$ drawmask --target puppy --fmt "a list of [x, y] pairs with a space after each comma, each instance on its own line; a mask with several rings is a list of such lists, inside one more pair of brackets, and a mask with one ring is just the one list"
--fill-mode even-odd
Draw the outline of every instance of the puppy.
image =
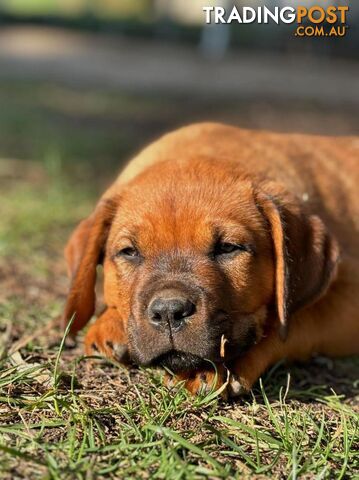
[[192, 393], [226, 383], [227, 392], [233, 396], [247, 391], [266, 369], [281, 359], [305, 359], [316, 353], [333, 356], [359, 354], [359, 283], [358, 232], [359, 138], [329, 138], [243, 130], [225, 125], [204, 123], [186, 127], [164, 136], [133, 159], [103, 196], [92, 214], [78, 225], [65, 248], [71, 283], [64, 314], [64, 324], [74, 317], [71, 329], [73, 335], [84, 326], [94, 313], [96, 268], [102, 262], [104, 270], [104, 294], [106, 309], [90, 328], [85, 338], [86, 354], [100, 353], [124, 362], [128, 356], [139, 365], [164, 365], [177, 375]]

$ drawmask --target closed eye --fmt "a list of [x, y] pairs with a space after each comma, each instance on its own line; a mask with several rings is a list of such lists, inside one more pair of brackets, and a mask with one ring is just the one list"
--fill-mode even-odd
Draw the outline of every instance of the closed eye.
[[129, 246], [122, 249], [121, 249], [115, 253], [114, 257], [117, 258], [121, 257], [129, 261], [135, 262], [134, 261], [138, 262], [141, 258], [141, 256], [137, 248], [136, 248], [132, 246]]
[[216, 259], [217, 258], [226, 258], [226, 257], [230, 258], [242, 252], [252, 252], [252, 246], [245, 244], [241, 244], [226, 242], [222, 242], [220, 241], [216, 243], [212, 252], [212, 256]]

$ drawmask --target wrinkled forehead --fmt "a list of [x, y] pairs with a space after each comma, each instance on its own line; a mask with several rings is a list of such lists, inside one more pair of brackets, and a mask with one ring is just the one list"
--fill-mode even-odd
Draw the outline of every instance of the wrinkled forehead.
[[118, 209], [111, 231], [112, 240], [115, 241], [122, 237], [127, 237], [131, 240], [135, 240], [153, 248], [158, 246], [162, 249], [175, 247], [186, 248], [206, 248], [216, 235], [221, 236], [225, 235], [232, 236], [228, 241], [241, 241], [244, 237], [248, 237], [261, 226], [261, 217], [255, 205], [253, 194], [253, 188], [250, 181], [234, 179], [227, 175], [219, 178], [209, 175], [181, 175], [173, 170], [170, 175], [150, 175], [138, 182], [134, 182], [123, 190]]

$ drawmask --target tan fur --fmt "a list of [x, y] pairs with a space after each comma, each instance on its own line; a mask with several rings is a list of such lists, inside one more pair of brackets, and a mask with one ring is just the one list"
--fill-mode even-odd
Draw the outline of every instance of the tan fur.
[[[217, 337], [208, 334], [209, 319], [225, 310], [231, 318], [233, 341], [243, 337], [255, 326], [258, 342], [231, 364], [232, 386], [240, 383], [244, 389], [249, 389], [265, 369], [282, 358], [304, 359], [315, 353], [335, 356], [359, 353], [359, 274], [358, 241], [359, 219], [357, 186], [359, 181], [359, 138], [330, 138], [243, 130], [219, 124], [199, 124], [183, 128], [165, 136], [145, 149], [130, 162], [100, 201], [93, 215], [79, 225], [65, 250], [72, 282], [64, 316], [65, 324], [74, 314], [73, 333], [83, 327], [93, 314], [95, 301], [96, 266], [104, 254], [105, 299], [108, 309], [89, 330], [86, 340], [86, 353], [94, 353], [94, 347], [109, 356], [113, 355], [110, 345], [128, 345], [132, 354], [138, 346], [137, 358], [149, 358], [153, 349], [160, 355], [168, 348], [167, 339], [160, 335], [155, 337], [143, 314], [144, 296], [157, 280], [158, 268], [162, 269], [162, 278], [183, 285], [197, 284], [210, 295], [200, 303], [199, 311], [175, 340], [182, 349], [203, 356], [215, 351]], [[244, 254], [231, 263], [215, 266], [204, 254], [210, 248], [212, 223], [218, 224], [230, 239], [238, 239], [256, 246], [256, 255]], [[116, 250], [124, 247], [135, 231], [146, 259], [139, 270], [115, 258]], [[202, 383], [210, 383], [214, 375], [202, 372], [181, 372], [191, 391], [196, 392]], [[255, 314], [268, 309], [267, 317]]]

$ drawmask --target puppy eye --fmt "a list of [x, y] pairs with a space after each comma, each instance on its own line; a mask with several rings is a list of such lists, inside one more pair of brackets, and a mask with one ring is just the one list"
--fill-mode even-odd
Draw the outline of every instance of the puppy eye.
[[131, 260], [138, 259], [140, 255], [139, 254], [138, 250], [134, 247], [127, 247], [125, 248], [120, 250], [114, 255], [117, 257], [123, 257], [126, 259]]
[[225, 242], [220, 242], [215, 245], [214, 252], [213, 251], [214, 257], [229, 255], [238, 253], [242, 251], [248, 252], [250, 248], [246, 245], [242, 244], [237, 244]]

